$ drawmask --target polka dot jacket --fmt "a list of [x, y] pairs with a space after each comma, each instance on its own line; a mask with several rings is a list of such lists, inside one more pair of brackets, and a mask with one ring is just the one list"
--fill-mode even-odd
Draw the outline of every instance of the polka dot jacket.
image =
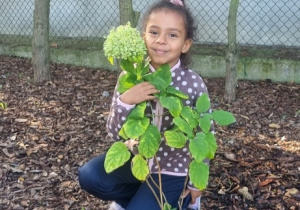
[[[200, 95], [207, 92], [207, 88], [201, 77], [197, 73], [182, 66], [179, 61], [171, 70], [172, 76], [172, 80], [171, 85], [188, 95], [190, 99], [183, 100], [183, 104], [194, 108], [196, 105], [196, 101]], [[180, 149], [172, 148], [166, 145], [164, 138], [162, 138], [159, 150], [157, 153], [157, 158], [159, 162], [161, 173], [164, 174], [179, 176], [186, 176], [188, 172], [188, 168], [190, 160], [190, 154], [188, 148], [188, 144], [184, 147]], [[128, 115], [135, 106], [136, 105], [129, 105], [122, 102], [119, 98], [120, 94], [117, 90], [118, 85], [117, 83], [112, 101], [110, 113], [108, 117], [107, 126], [108, 135], [115, 140], [121, 140], [121, 138], [118, 134]], [[173, 118], [160, 104], [158, 100], [153, 100], [147, 103], [146, 113], [151, 117], [151, 106], [154, 113], [154, 119], [150, 119], [153, 125], [157, 125], [161, 132], [165, 131], [173, 127]], [[158, 173], [158, 167], [156, 163], [153, 159], [150, 159], [148, 163], [152, 173]], [[190, 181], [187, 187], [196, 189]], [[155, 71], [151, 66], [150, 71]]]

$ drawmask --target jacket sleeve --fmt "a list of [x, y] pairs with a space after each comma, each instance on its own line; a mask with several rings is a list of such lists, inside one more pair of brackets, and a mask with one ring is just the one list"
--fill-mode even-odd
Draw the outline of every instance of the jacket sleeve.
[[118, 81], [116, 85], [112, 99], [110, 110], [107, 121], [106, 126], [109, 138], [110, 136], [114, 141], [121, 140], [121, 138], [118, 133], [119, 133], [123, 124], [126, 120], [128, 115], [135, 106], [136, 105], [130, 105], [123, 103], [120, 99], [120, 92], [117, 90], [119, 86], [119, 80], [123, 73], [121, 73], [119, 77]]

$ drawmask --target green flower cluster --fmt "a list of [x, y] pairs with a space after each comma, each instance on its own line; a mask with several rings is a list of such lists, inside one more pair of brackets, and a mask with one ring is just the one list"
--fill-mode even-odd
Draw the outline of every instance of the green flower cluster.
[[113, 59], [124, 59], [133, 60], [138, 59], [138, 60], [146, 55], [146, 49], [145, 44], [139, 32], [136, 28], [132, 28], [129, 22], [125, 25], [122, 25], [112, 29], [111, 30], [104, 43], [103, 47], [105, 55], [113, 65]]

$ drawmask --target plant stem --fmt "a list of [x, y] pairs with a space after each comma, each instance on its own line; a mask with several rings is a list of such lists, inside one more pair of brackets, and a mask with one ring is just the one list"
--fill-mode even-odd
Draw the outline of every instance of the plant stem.
[[[159, 185], [160, 199], [162, 205], [163, 203], [163, 194], [162, 196], [163, 193], [162, 188], [161, 175], [161, 171], [159, 163], [157, 158], [155, 154], [154, 158], [158, 167], [159, 174], [158, 172], [159, 180]], [[163, 208], [161, 209], [163, 210]]]
[[188, 181], [188, 172], [187, 175], [185, 179], [183, 190], [181, 194], [180, 198], [178, 202], [179, 210], [182, 210], [183, 199], [185, 199], [181, 197], [185, 192]]
[[[149, 175], [150, 178], [153, 183], [158, 190], [159, 188], [158, 184], [156, 184], [156, 183], [152, 177], [153, 176]], [[161, 195], [163, 195], [165, 202], [167, 199], [164, 193]]]
[[[159, 200], [159, 199], [151, 185], [148, 180], [147, 178], [146, 181], [146, 182], [152, 192], [158, 203], [161, 207], [161, 210], [162, 208], [163, 210], [162, 205]], [[154, 184], [153, 180], [152, 181]], [[150, 176], [151, 178], [151, 175]]]
[[[156, 186], [158, 190], [159, 189], [159, 185], [157, 184], [156, 183], [151, 175], [148, 176], [150, 177], [152, 181], [155, 186], [155, 188]], [[165, 197], [164, 193], [162, 193], [164, 200], [167, 201], [166, 197]]]
[[[157, 184], [151, 175], [151, 173], [146, 180], [146, 182], [156, 199], [158, 203], [160, 206], [161, 210], [163, 210], [164, 206], [163, 199], [167, 202], [167, 200], [162, 190], [161, 175], [160, 167], [156, 156], [154, 156], [154, 160], [155, 159], [158, 166], [159, 171], [158, 176], [159, 174], [159, 185]], [[160, 198], [159, 199], [155, 192], [153, 188], [149, 182], [148, 179], [149, 177], [156, 188], [157, 187], [159, 190], [160, 194]]]

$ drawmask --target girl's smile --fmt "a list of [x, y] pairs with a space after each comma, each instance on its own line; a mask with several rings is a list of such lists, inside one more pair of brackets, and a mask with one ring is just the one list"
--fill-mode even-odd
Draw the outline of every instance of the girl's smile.
[[159, 55], [165, 55], [163, 54], [167, 53], [167, 51], [158, 49], [154, 49], [155, 52]]

